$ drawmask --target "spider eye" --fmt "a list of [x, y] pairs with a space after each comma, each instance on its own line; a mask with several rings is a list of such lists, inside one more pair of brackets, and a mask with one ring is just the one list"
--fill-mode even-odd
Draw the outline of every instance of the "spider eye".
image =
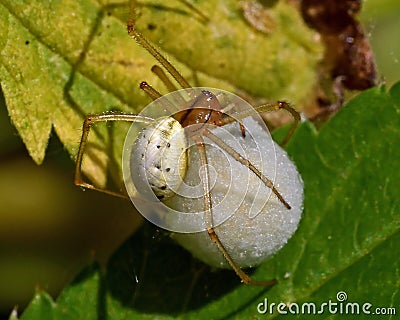
[[216, 97], [212, 92], [206, 90], [202, 90], [201, 93], [208, 98], [205, 100], [210, 101], [217, 98]]

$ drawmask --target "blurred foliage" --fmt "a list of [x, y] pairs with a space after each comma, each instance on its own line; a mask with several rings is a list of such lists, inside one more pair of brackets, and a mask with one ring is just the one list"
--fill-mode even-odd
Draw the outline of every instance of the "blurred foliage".
[[400, 2], [396, 0], [372, 1], [373, 0], [363, 1], [363, 9], [361, 13], [361, 19], [365, 26], [368, 32], [378, 67], [379, 77], [390, 86], [400, 79], [400, 41], [394, 41], [396, 38], [397, 30], [400, 30], [400, 21], [399, 16], [400, 6]]

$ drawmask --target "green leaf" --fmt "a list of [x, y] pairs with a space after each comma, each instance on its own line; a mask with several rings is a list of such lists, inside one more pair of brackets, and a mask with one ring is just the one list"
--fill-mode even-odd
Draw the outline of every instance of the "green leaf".
[[[53, 130], [73, 158], [76, 157], [84, 116], [90, 113], [100, 113], [111, 109], [136, 113], [151, 101], [138, 87], [141, 81], [146, 80], [162, 92], [163, 84], [150, 71], [151, 66], [156, 63], [155, 59], [127, 35], [128, 4], [115, 1], [107, 1], [107, 6], [91, 0], [63, 2], [23, 1], [3, 1], [0, 5], [0, 79], [10, 116], [35, 163], [41, 163], [44, 159], [47, 142]], [[210, 22], [206, 23], [195, 13], [178, 1], [167, 5], [162, 2], [140, 2], [138, 10], [138, 27], [147, 36], [168, 51], [172, 62], [192, 84], [206, 86], [213, 86], [232, 91], [239, 91], [250, 99], [255, 95], [276, 99], [289, 97], [295, 103], [307, 98], [316, 81], [315, 69], [322, 52], [320, 44], [314, 40], [313, 35], [303, 24], [299, 15], [294, 8], [280, 3], [271, 9], [276, 28], [270, 35], [262, 34], [243, 21], [243, 15], [236, 1], [214, 1], [198, 1], [195, 6], [209, 16]], [[121, 145], [126, 132], [125, 127], [119, 125], [111, 130], [99, 125], [91, 135], [91, 145], [95, 146], [86, 158], [84, 170], [91, 180], [103, 186], [108, 176], [113, 176], [117, 183], [121, 184], [120, 173]], [[178, 63], [177, 59], [186, 63], [188, 67]]]
[[[288, 147], [288, 151], [298, 167], [305, 183], [305, 210], [299, 229], [290, 241], [277, 255], [254, 270], [253, 275], [256, 279], [266, 279], [277, 278], [279, 282], [275, 287], [265, 289], [240, 284], [238, 279], [231, 271], [214, 271], [194, 260], [185, 252], [151, 225], [147, 224], [118, 250], [111, 259], [105, 272], [96, 267], [87, 269], [71, 286], [67, 287], [58, 299], [54, 308], [55, 319], [95, 319], [100, 318], [119, 319], [170, 319], [179, 315], [185, 319], [264, 319], [279, 316], [275, 308], [274, 314], [257, 314], [257, 306], [267, 298], [270, 303], [314, 303], [318, 306], [329, 301], [337, 302], [336, 296], [339, 291], [346, 292], [348, 299], [344, 302], [371, 303], [373, 312], [378, 307], [394, 307], [399, 313], [400, 261], [398, 257], [398, 244], [400, 240], [400, 205], [397, 185], [400, 178], [398, 154], [398, 143], [400, 135], [400, 81], [387, 93], [384, 88], [374, 88], [361, 94], [351, 101], [328, 123], [318, 132], [307, 122], [298, 128]], [[39, 295], [23, 315], [21, 319], [37, 319], [27, 315], [39, 312], [51, 304]], [[326, 308], [322, 318], [341, 319], [343, 314], [330, 314]], [[309, 318], [305, 315], [299, 318]]]
[[[53, 313], [55, 306], [55, 304], [50, 296], [46, 293], [42, 291], [37, 291], [29, 306], [24, 314], [20, 319], [25, 319], [50, 320], [54, 318]], [[13, 319], [11, 316], [9, 320]]]
[[[268, 35], [255, 30], [245, 20], [238, 1], [197, 1], [196, 7], [206, 14], [209, 19], [209, 23], [203, 23], [195, 14], [185, 19], [175, 6], [143, 4], [140, 8], [140, 18], [138, 26], [148, 38], [157, 43], [162, 43], [164, 49], [195, 70], [219, 79], [223, 79], [249, 94], [277, 99], [289, 98], [294, 102], [298, 103], [306, 97], [306, 92], [310, 93], [315, 83], [315, 69], [316, 63], [321, 56], [321, 48], [304, 25], [295, 8], [282, 1], [277, 2], [269, 11], [274, 27]], [[180, 30], [177, 38], [175, 30]]]

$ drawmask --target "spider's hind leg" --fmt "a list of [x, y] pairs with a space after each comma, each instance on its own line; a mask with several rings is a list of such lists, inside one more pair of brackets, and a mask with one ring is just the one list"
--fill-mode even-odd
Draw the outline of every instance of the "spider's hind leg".
[[200, 161], [200, 165], [204, 167], [202, 181], [204, 192], [203, 198], [204, 202], [204, 206], [206, 214], [206, 224], [207, 232], [210, 238], [216, 245], [218, 249], [243, 283], [246, 284], [261, 286], [266, 287], [275, 285], [278, 282], [274, 279], [269, 281], [256, 281], [252, 280], [250, 276], [245, 273], [235, 262], [232, 258], [227, 250], [219, 238], [213, 226], [212, 202], [208, 171], [207, 167], [208, 163], [205, 145], [202, 137], [198, 137], [195, 141], [199, 154]]

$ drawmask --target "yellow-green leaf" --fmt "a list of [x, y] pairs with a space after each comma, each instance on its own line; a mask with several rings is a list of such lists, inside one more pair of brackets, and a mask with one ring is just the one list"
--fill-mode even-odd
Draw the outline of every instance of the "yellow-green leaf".
[[[161, 83], [150, 71], [151, 66], [156, 63], [155, 59], [127, 35], [126, 22], [129, 17], [129, 7], [127, 3], [111, 1], [103, 5], [95, 1], [3, 1], [0, 5], [0, 46], [1, 50], [0, 71], [1, 84], [11, 118], [34, 161], [39, 164], [43, 161], [49, 136], [53, 130], [74, 159], [79, 145], [82, 124], [86, 114], [116, 110], [137, 113], [151, 100], [137, 87], [142, 80], [146, 80], [162, 92], [166, 92]], [[255, 96], [273, 99], [284, 99], [300, 104], [307, 99], [315, 82], [315, 67], [321, 55], [320, 44], [314, 40], [313, 35], [303, 24], [299, 15], [293, 7], [281, 2], [270, 8], [275, 27], [270, 34], [261, 33], [245, 21], [241, 7], [236, 1], [213, 1], [196, 1], [195, 6], [210, 18], [208, 23], [180, 2], [140, 2], [138, 6], [138, 28], [150, 39], [167, 51], [171, 61], [193, 85], [212, 86], [237, 92], [250, 99]], [[112, 175], [117, 184], [121, 183], [120, 172], [121, 146], [127, 127], [118, 125], [112, 127], [98, 126], [91, 135], [91, 148], [85, 160], [84, 171], [97, 184], [104, 185], [108, 176]]]

